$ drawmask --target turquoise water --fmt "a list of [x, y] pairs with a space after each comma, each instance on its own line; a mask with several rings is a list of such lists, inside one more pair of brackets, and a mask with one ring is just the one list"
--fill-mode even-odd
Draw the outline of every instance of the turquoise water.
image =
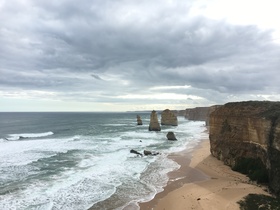
[[[36, 209], [45, 210], [53, 209], [82, 210], [90, 208], [97, 209], [122, 209], [129, 204], [133, 204], [137, 210], [137, 202], [152, 199], [157, 192], [161, 192], [168, 180], [166, 173], [179, 167], [178, 164], [167, 158], [168, 154], [187, 148], [191, 150], [200, 141], [201, 133], [205, 130], [204, 122], [195, 122], [186, 120], [182, 117], [178, 118], [179, 126], [175, 127], [163, 126], [161, 132], [148, 132], [148, 126], [150, 113], [130, 113], [0, 113], [0, 209]], [[141, 152], [148, 150], [160, 152], [159, 156], [147, 156], [142, 158], [130, 153], [131, 148]], [[166, 135], [168, 131], [173, 131], [179, 141], [166, 141]], [[136, 114], [141, 115], [143, 126], [136, 126]]]

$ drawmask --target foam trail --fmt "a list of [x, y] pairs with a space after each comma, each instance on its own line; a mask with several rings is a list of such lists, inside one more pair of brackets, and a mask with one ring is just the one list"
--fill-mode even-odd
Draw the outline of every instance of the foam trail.
[[9, 134], [7, 140], [13, 141], [27, 138], [37, 138], [49, 136], [54, 134], [53, 132], [49, 131], [50, 132], [38, 133], [31, 133], [15, 134]]

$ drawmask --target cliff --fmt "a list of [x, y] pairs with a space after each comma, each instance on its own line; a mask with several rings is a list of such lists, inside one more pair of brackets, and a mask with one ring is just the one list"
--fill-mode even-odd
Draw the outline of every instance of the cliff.
[[165, 125], [178, 126], [178, 121], [177, 116], [173, 113], [175, 112], [170, 111], [169, 109], [165, 109], [161, 114], [161, 125]]
[[247, 174], [252, 179], [261, 182], [268, 182], [269, 187], [275, 194], [280, 195], [280, 102], [266, 102], [249, 101], [245, 102], [229, 103], [219, 107], [210, 114], [209, 124], [210, 124], [209, 132], [210, 144], [210, 148], [212, 155], [216, 157], [234, 169]]
[[195, 107], [197, 108], [186, 109], [185, 119], [186, 118], [190, 120], [199, 121], [205, 121], [207, 117], [207, 115], [209, 111], [209, 107]]

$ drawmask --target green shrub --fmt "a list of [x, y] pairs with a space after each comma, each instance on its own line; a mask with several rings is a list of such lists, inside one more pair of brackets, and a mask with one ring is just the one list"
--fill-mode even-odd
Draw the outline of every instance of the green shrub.
[[262, 210], [280, 210], [280, 198], [275, 198], [271, 196], [256, 194], [249, 194], [242, 200], [237, 203], [240, 205], [240, 210], [257, 210], [255, 209]]
[[267, 183], [268, 181], [268, 172], [266, 168], [262, 162], [259, 158], [255, 159], [251, 158], [247, 158], [241, 157], [243, 158], [238, 158], [235, 165], [232, 169], [239, 172], [247, 175], [251, 180], [256, 181], [259, 183]]

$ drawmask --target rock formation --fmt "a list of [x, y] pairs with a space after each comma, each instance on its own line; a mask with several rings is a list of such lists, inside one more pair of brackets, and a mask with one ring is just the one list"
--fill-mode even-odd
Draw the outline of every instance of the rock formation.
[[172, 140], [173, 141], [177, 140], [174, 133], [172, 132], [168, 132], [168, 134], [166, 136], [168, 140]]
[[186, 113], [185, 118], [190, 119], [188, 120], [201, 121], [206, 121], [207, 115], [207, 114], [209, 111], [209, 107], [195, 107], [197, 108], [186, 109]]
[[143, 151], [145, 152], [143, 152], [145, 156], [150, 156], [148, 155], [155, 156], [161, 154], [159, 152], [155, 152], [146, 150]]
[[207, 126], [209, 126], [210, 114], [220, 107], [220, 105], [213, 105], [215, 106], [210, 106], [206, 115], [206, 121], [205, 119], [206, 125]]
[[166, 125], [177, 126], [178, 124], [177, 116], [171, 111], [169, 109], [165, 109], [161, 114], [161, 125]]
[[143, 156], [144, 155], [139, 152], [133, 149], [132, 150], [131, 148], [130, 153], [133, 153], [137, 155]]
[[138, 114], [137, 117], [137, 125], [143, 125], [141, 118]]
[[150, 118], [149, 131], [160, 131], [161, 129], [160, 125], [158, 121], [157, 113], [154, 109], [151, 113]]
[[228, 103], [218, 108], [210, 114], [210, 129], [209, 133], [210, 143], [210, 148], [212, 155], [223, 161], [226, 164], [239, 171], [247, 173], [250, 178], [263, 182], [267, 181], [270, 189], [279, 196], [280, 194], [280, 102], [269, 102], [265, 101], [261, 102], [253, 101], [248, 102]]

